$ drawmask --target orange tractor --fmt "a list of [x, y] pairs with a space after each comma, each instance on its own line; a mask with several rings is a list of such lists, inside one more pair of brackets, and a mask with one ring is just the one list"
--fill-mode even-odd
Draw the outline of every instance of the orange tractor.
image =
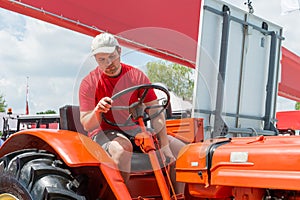
[[[143, 103], [144, 97], [128, 106], [116, 106], [112, 105], [112, 110], [126, 110], [130, 109], [135, 122], [127, 121], [121, 124], [110, 121], [103, 115], [103, 119], [109, 123], [116, 126], [131, 126], [136, 124], [140, 124], [141, 132], [135, 136], [135, 142], [142, 150], [144, 154], [138, 153], [134, 154], [132, 160], [132, 168], [131, 177], [129, 183], [125, 185], [117, 166], [103, 149], [96, 143], [86, 136], [84, 131], [80, 133], [71, 130], [83, 130], [79, 120], [79, 111], [77, 106], [66, 106], [61, 108], [60, 118], [61, 130], [45, 129], [30, 129], [21, 131], [10, 136], [1, 147], [1, 155], [0, 198], [9, 199], [127, 199], [168, 199], [173, 195], [175, 199], [182, 199], [182, 194], [175, 194], [169, 181], [169, 165], [166, 163], [162, 163], [155, 134], [146, 128], [145, 122], [157, 116], [169, 106], [170, 96], [168, 90], [157, 84], [142, 85], [129, 88], [116, 94], [112, 98], [113, 100], [123, 95], [136, 90], [146, 90], [153, 89], [162, 91], [165, 94], [161, 105], [153, 106], [156, 108], [161, 107], [159, 111], [149, 116], [145, 112], [153, 107], [145, 107]], [[167, 124], [170, 134], [177, 137], [186, 142], [193, 142], [202, 138], [203, 132], [201, 128], [201, 120], [191, 119], [177, 119], [169, 120]], [[181, 128], [180, 123], [184, 124]], [[191, 125], [195, 128], [190, 129]]]
[[[176, 161], [176, 180], [185, 184], [184, 194], [175, 194], [169, 179], [170, 163], [163, 163], [154, 133], [148, 131], [146, 121], [158, 115], [147, 116], [145, 112], [148, 108], [143, 106], [142, 99], [125, 108], [112, 105], [112, 109], [128, 109], [135, 110], [134, 121], [142, 130], [135, 138], [135, 142], [145, 152], [134, 155], [132, 159], [132, 170], [129, 182], [125, 184], [116, 165], [103, 149], [86, 135], [80, 124], [78, 106], [65, 106], [60, 109], [60, 130], [40, 129], [28, 129], [10, 135], [0, 149], [0, 199], [44, 200], [57, 199], [71, 200], [80, 199], [90, 200], [111, 199], [185, 199], [189, 200], [206, 199], [225, 200], [229, 199], [242, 200], [273, 200], [300, 199], [300, 138], [296, 136], [280, 136], [276, 126], [276, 100], [278, 88], [279, 67], [281, 52], [282, 28], [265, 20], [218, 0], [206, 0], [201, 2], [201, 31], [199, 39], [195, 74], [196, 80], [193, 104], [192, 117], [179, 119], [166, 119], [167, 133], [185, 142], [186, 146], [182, 148]], [[5, 7], [21, 12], [25, 8], [31, 9], [29, 14], [50, 21], [62, 15], [52, 15], [48, 18], [49, 12], [42, 9], [41, 13], [34, 5], [40, 2], [34, 1], [32, 6], [26, 6], [26, 2], [0, 0]], [[164, 87], [154, 84], [134, 87], [127, 90], [132, 90], [144, 87], [160, 90], [166, 95], [160, 106], [160, 113], [169, 108], [169, 93]], [[73, 23], [73, 21], [57, 20], [57, 23]], [[81, 22], [76, 21], [77, 30]], [[109, 7], [100, 5], [102, 9]], [[60, 7], [52, 5], [52, 9]], [[116, 98], [126, 90], [112, 98]]]
[[[137, 122], [141, 127], [142, 132], [137, 135], [135, 140], [145, 153], [133, 155], [131, 176], [129, 183], [125, 185], [116, 165], [103, 149], [88, 137], [81, 133], [67, 130], [31, 129], [21, 131], [10, 136], [1, 147], [0, 154], [1, 173], [0, 178], [0, 198], [11, 199], [37, 200], [44, 199], [195, 199], [299, 199], [299, 169], [300, 139], [295, 136], [265, 136], [230, 138], [232, 137], [221, 137], [213, 139], [203, 140], [203, 119], [188, 118], [182, 119], [168, 119], [166, 125], [170, 134], [191, 144], [186, 145], [181, 151], [176, 162], [176, 171], [177, 181], [185, 183], [185, 194], [174, 194], [168, 178], [168, 165], [161, 164], [156, 146], [155, 137], [145, 129], [145, 121], [150, 118], [145, 118], [144, 112], [146, 108], [142, 109], [143, 101], [134, 103], [129, 107], [136, 110]], [[78, 115], [78, 107], [67, 107], [62, 108], [61, 126], [72, 128], [70, 124], [74, 124], [79, 128], [80, 124], [73, 121]], [[145, 86], [164, 91], [168, 97], [167, 90], [154, 84]], [[161, 111], [168, 107], [169, 99], [161, 107]], [[128, 90], [140, 88], [146, 87], [142, 85]], [[122, 107], [113, 108], [111, 109], [125, 109]]]

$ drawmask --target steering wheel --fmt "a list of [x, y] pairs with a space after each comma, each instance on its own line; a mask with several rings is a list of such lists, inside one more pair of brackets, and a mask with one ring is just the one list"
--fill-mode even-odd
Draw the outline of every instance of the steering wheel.
[[[112, 104], [111, 110], [128, 110], [129, 112], [128, 117], [124, 121], [126, 122], [120, 123], [113, 122], [108, 119], [107, 118], [105, 113], [102, 113], [102, 119], [107, 123], [113, 126], [123, 127], [126, 126], [133, 126], [139, 123], [137, 121], [133, 122], [132, 123], [132, 118], [136, 120], [140, 117], [143, 117], [143, 121], [145, 122], [158, 116], [167, 108], [170, 102], [170, 95], [167, 89], [161, 84], [155, 83], [157, 84], [144, 84], [136, 86], [131, 87], [121, 91], [113, 95], [111, 98], [113, 100], [120, 98], [126, 94], [135, 91], [140, 92], [138, 91], [142, 91], [142, 95], [137, 99], [139, 100], [135, 102], [128, 106], [113, 106]], [[148, 93], [151, 89], [156, 89], [161, 91], [166, 95], [166, 99], [161, 104], [146, 106], [144, 103], [146, 97]], [[145, 111], [149, 110], [154, 109], [159, 109], [157, 108], [162, 108], [153, 113], [150, 115]]]

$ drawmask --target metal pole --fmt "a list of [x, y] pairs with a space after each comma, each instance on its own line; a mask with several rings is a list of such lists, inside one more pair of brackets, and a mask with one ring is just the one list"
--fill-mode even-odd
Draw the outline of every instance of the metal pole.
[[274, 73], [275, 67], [276, 49], [276, 45], [277, 41], [276, 40], [276, 36], [275, 32], [272, 32], [271, 35], [270, 58], [269, 56], [269, 65], [268, 80], [266, 88], [266, 93], [265, 112], [265, 117], [264, 122], [265, 120], [264, 129], [266, 130], [270, 130], [271, 128], [271, 120], [272, 104], [273, 106], [272, 102], [274, 94]]
[[27, 76], [26, 92], [26, 103], [25, 114], [28, 115], [29, 115], [29, 107], [28, 102], [29, 88], [28, 81], [29, 77]]
[[214, 129], [212, 133], [211, 137], [214, 138], [221, 135], [225, 126], [226, 126], [222, 118], [222, 114], [224, 99], [225, 81], [225, 77], [227, 61], [228, 41], [229, 36], [229, 32], [230, 18], [229, 9], [226, 5], [223, 8], [223, 26], [222, 31], [221, 48], [219, 64], [219, 69], [218, 82], [217, 91], [216, 108], [214, 125]]

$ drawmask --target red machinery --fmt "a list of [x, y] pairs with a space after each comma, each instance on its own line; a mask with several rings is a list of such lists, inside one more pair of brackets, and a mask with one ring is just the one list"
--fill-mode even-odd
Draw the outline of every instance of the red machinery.
[[280, 111], [276, 113], [276, 119], [279, 121], [275, 124], [277, 125], [277, 129], [279, 130], [281, 134], [295, 135], [297, 131], [297, 135], [299, 135], [300, 125], [300, 111], [296, 110], [292, 111]]

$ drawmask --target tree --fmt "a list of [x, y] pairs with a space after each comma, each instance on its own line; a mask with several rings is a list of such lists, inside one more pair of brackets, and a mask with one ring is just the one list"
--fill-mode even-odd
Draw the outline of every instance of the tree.
[[52, 110], [48, 110], [44, 112], [38, 112], [35, 114], [56, 114], [56, 111]]
[[172, 91], [179, 96], [186, 100], [192, 100], [193, 91], [194, 85], [194, 81], [193, 76], [194, 74], [192, 69], [175, 63], [166, 62], [162, 61], [158, 61], [156, 62], [151, 62], [147, 63], [146, 68], [147, 66], [147, 75], [149, 78], [151, 82], [160, 82], [165, 84], [168, 88], [168, 89]]
[[0, 94], [0, 112], [5, 112], [7, 106], [6, 102], [4, 98], [4, 95]]
[[300, 102], [296, 102], [295, 106], [295, 110], [300, 110]]

